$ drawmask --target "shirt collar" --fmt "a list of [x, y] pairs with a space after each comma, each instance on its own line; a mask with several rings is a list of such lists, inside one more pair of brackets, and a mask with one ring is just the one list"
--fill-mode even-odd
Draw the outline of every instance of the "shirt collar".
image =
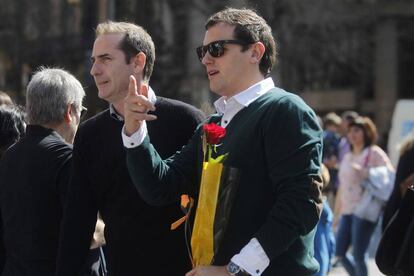
[[215, 101], [214, 105], [216, 109], [219, 113], [224, 113], [225, 107], [228, 101], [232, 99], [244, 107], [246, 107], [249, 105], [259, 97], [267, 92], [271, 89], [275, 87], [274, 83], [271, 77], [269, 77], [251, 86], [245, 90], [238, 93], [232, 97], [228, 98], [224, 96]]
[[[120, 121], [124, 121], [123, 116], [117, 112], [113, 104], [110, 104], [109, 107], [110, 116], [114, 119]], [[149, 87], [148, 94], [148, 100], [153, 104], [155, 104], [156, 100], [157, 100], [156, 95], [154, 91], [151, 87]]]

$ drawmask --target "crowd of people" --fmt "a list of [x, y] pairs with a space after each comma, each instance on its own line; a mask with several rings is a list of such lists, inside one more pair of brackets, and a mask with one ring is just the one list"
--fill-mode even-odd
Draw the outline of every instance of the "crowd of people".
[[98, 89], [98, 96], [108, 103], [108, 109], [79, 124], [86, 109], [82, 104], [85, 93], [81, 84], [73, 75], [62, 69], [41, 67], [33, 75], [27, 87], [25, 111], [15, 105], [6, 93], [0, 92], [0, 267], [1, 275], [92, 275], [96, 276], [111, 275], [328, 275], [335, 257], [350, 275], [368, 275], [366, 261], [367, 249], [375, 227], [382, 220], [385, 233], [377, 257], [379, 268], [410, 276], [410, 247], [394, 262], [384, 264], [391, 243], [397, 256], [400, 249], [393, 240], [395, 231], [404, 232], [403, 237], [413, 238], [399, 209], [414, 183], [413, 138], [404, 144], [396, 173], [387, 155], [377, 144], [377, 130], [372, 120], [353, 111], [344, 112], [341, 117], [332, 112], [320, 119], [308, 105], [295, 95], [275, 86], [270, 74], [276, 62], [276, 44], [270, 27], [262, 17], [252, 10], [227, 8], [212, 15], [206, 22], [204, 41], [195, 51], [207, 73], [211, 91], [221, 97], [214, 103], [217, 113], [207, 116], [195, 107], [179, 101], [158, 96], [149, 84], [155, 60], [155, 46], [149, 34], [141, 27], [132, 23], [107, 21], [98, 25], [91, 55], [92, 65], [90, 72]]
[[[340, 116], [333, 112], [328, 113], [319, 120], [324, 129], [324, 138], [323, 163], [327, 168], [330, 179], [326, 193], [328, 202], [320, 221], [318, 227], [324, 227], [324, 234], [316, 233], [315, 244], [316, 256], [321, 265], [320, 275], [326, 275], [334, 261], [343, 266], [349, 275], [368, 275], [367, 263], [368, 249], [374, 230], [381, 225], [384, 232], [392, 218], [397, 212], [401, 204], [401, 199], [407, 189], [414, 184], [414, 167], [407, 159], [411, 161], [409, 151], [413, 148], [414, 136], [410, 136], [401, 146], [401, 158], [396, 172], [386, 153], [377, 145], [378, 135], [375, 124], [369, 117], [362, 116], [354, 111], [345, 111]], [[395, 234], [387, 234], [381, 242], [390, 244], [385, 240]], [[410, 272], [393, 272], [399, 275], [409, 275], [414, 270]], [[379, 262], [385, 260], [377, 258]], [[382, 265], [378, 263], [380, 270]], [[399, 250], [394, 248], [394, 252]]]

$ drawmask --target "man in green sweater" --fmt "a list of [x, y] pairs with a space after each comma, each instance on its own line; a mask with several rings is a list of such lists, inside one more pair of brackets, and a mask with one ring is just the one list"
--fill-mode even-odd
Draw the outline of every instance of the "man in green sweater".
[[147, 89], [144, 84], [137, 88], [134, 78], [130, 79], [129, 93], [125, 100], [125, 126], [122, 134], [125, 141], [133, 135], [136, 139], [135, 147], [131, 147], [124, 142], [127, 149], [127, 165], [134, 184], [144, 199], [152, 205], [162, 205], [175, 201], [181, 194], [187, 194], [196, 201], [185, 225], [192, 232], [191, 245], [193, 268], [186, 276], [203, 275], [313, 275], [318, 269], [318, 264], [313, 257], [313, 239], [321, 208], [321, 182], [319, 174], [322, 148], [321, 133], [314, 112], [298, 97], [275, 86], [269, 75], [276, 59], [276, 48], [271, 29], [264, 19], [251, 10], [227, 8], [211, 16], [207, 22], [203, 46], [197, 48], [198, 57], [206, 69], [212, 91], [221, 96], [215, 103], [217, 113], [209, 118], [208, 122], [198, 128], [189, 143], [178, 153], [166, 160], [162, 160], [151, 144], [145, 121], [156, 119], [146, 112], [154, 108], [146, 97]]

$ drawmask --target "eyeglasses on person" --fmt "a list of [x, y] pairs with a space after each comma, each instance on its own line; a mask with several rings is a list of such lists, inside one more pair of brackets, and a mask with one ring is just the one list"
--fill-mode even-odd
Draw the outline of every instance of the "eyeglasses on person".
[[80, 119], [84, 119], [87, 113], [87, 109], [88, 110], [86, 107], [82, 106], [81, 106]]
[[207, 52], [213, 57], [215, 58], [220, 57], [224, 54], [225, 48], [223, 47], [227, 44], [235, 44], [245, 46], [250, 44], [252, 43], [245, 42], [238, 40], [217, 40], [219, 41], [214, 41], [206, 45], [197, 47], [196, 50], [199, 59], [201, 62]]
[[[78, 118], [83, 119], [84, 119], [86, 115], [87, 111], [87, 108], [81, 105], [80, 110], [80, 117]], [[77, 110], [78, 107], [73, 103], [71, 104], [73, 109], [76, 110]]]

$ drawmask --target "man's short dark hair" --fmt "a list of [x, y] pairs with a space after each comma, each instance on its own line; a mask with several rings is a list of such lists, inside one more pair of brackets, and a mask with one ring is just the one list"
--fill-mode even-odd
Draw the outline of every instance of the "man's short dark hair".
[[[265, 47], [265, 52], [260, 62], [259, 67], [261, 72], [264, 76], [268, 76], [276, 62], [276, 56], [277, 52], [276, 43], [272, 34], [271, 28], [264, 19], [251, 9], [243, 9], [227, 8], [214, 14], [208, 19], [205, 25], [206, 30], [218, 23], [224, 23], [235, 26], [234, 33], [234, 38], [242, 41], [248, 43], [262, 42]], [[244, 51], [247, 50], [249, 46], [245, 46], [241, 49]]]
[[125, 35], [120, 42], [118, 48], [124, 53], [127, 65], [129, 64], [132, 57], [136, 55], [141, 52], [146, 55], [146, 63], [144, 68], [143, 77], [144, 81], [149, 81], [152, 74], [153, 69], [155, 60], [155, 46], [153, 41], [150, 35], [142, 27], [132, 23], [124, 22], [118, 22], [106, 21], [98, 25], [95, 33], [97, 37], [104, 34], [117, 33]]

